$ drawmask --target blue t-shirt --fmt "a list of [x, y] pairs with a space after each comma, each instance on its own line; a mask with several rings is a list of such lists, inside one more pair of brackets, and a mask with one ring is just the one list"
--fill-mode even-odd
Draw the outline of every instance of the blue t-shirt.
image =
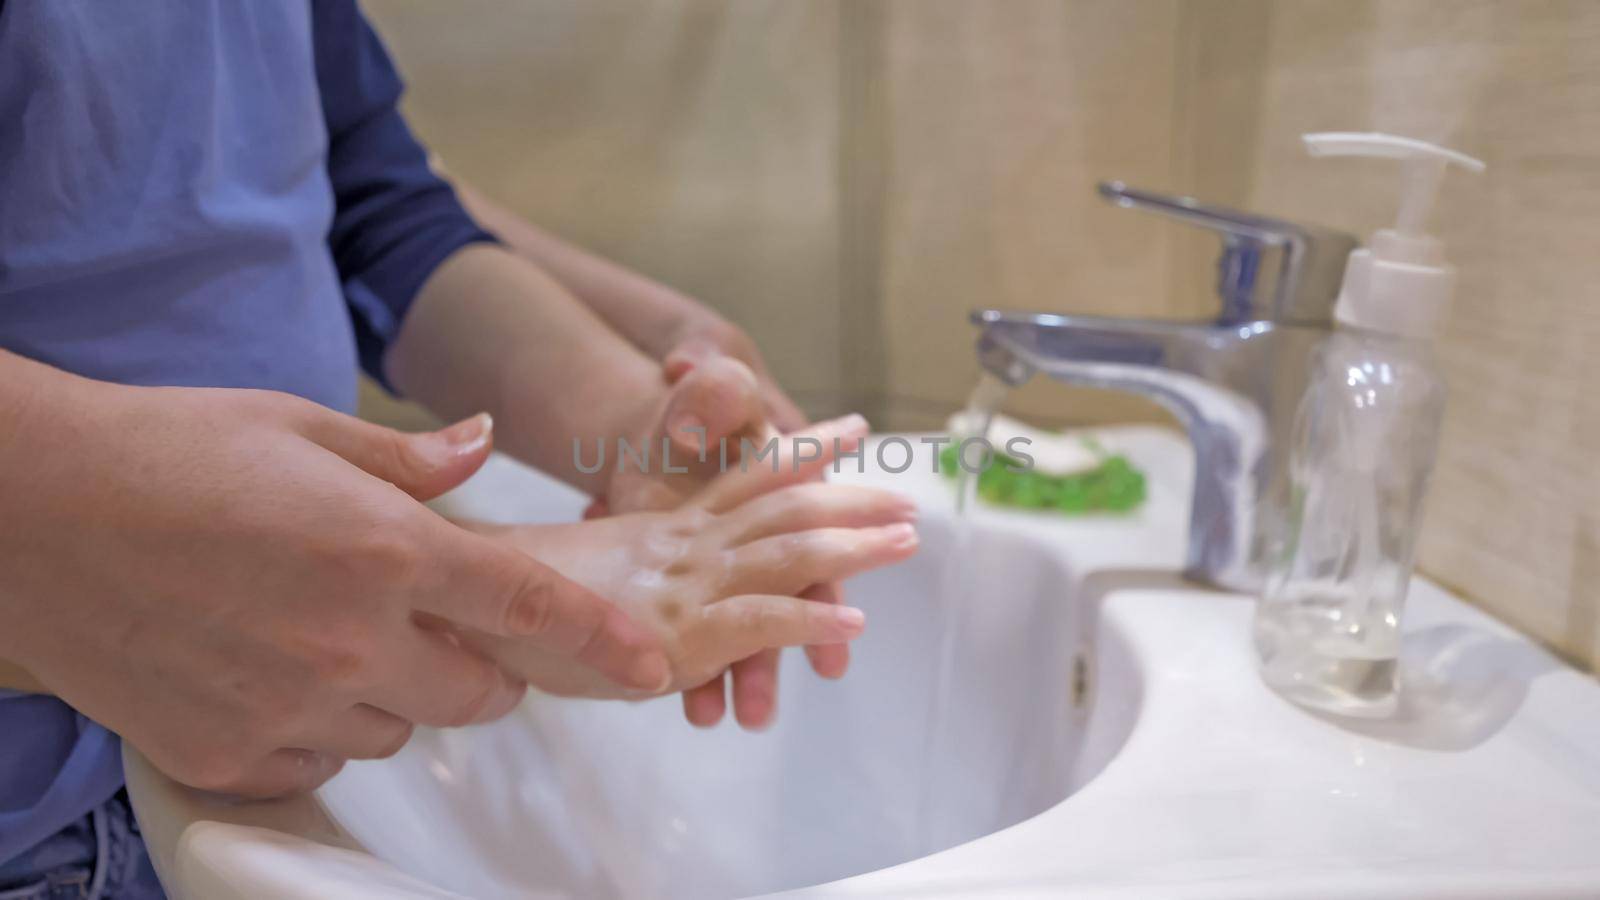
[[[466, 243], [491, 239], [466, 216], [449, 187], [435, 176], [397, 109], [401, 81], [353, 0], [144, 0], [133, 4], [87, 0], [0, 0], [0, 348], [89, 377], [128, 384], [264, 388], [292, 393], [343, 411], [354, 410], [357, 361], [381, 379], [381, 358], [419, 287], [438, 264]], [[122, 783], [117, 739], [54, 698], [0, 691], [0, 860], [9, 859], [106, 800]]]

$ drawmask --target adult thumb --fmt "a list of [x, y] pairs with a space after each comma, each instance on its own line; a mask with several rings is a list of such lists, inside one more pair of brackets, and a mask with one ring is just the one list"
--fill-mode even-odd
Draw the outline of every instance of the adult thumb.
[[718, 458], [718, 445], [727, 438], [735, 453], [738, 448], [737, 439], [743, 435], [762, 435], [766, 426], [758, 382], [753, 372], [744, 364], [729, 357], [719, 356], [704, 359], [673, 384], [664, 417], [666, 433], [679, 450], [701, 458]]
[[460, 485], [483, 465], [492, 451], [493, 420], [488, 413], [480, 413], [439, 430], [419, 433], [407, 433], [344, 416], [325, 420], [309, 432], [308, 437], [369, 474], [395, 485], [419, 501], [430, 500]]

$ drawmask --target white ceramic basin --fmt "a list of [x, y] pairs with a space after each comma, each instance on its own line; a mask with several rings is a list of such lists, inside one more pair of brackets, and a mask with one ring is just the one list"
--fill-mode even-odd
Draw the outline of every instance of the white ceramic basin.
[[[240, 858], [289, 851], [282, 837], [266, 852], [256, 836], [203, 826], [160, 862], [172, 892], [190, 897], [346, 895], [377, 877], [424, 894], [436, 889], [472, 897], [736, 897], [814, 885], [898, 864], [1015, 824], [1063, 800], [1103, 768], [1132, 727], [1140, 689], [1117, 635], [1095, 633], [1082, 605], [1071, 601], [1076, 579], [1052, 544], [1020, 530], [978, 526], [969, 531], [956, 569], [956, 536], [948, 509], [933, 508], [919, 526], [924, 545], [915, 559], [848, 582], [849, 601], [868, 612], [869, 632], [857, 642], [848, 678], [832, 683], [813, 676], [800, 653], [785, 654], [777, 724], [765, 733], [745, 733], [729, 721], [710, 731], [687, 726], [677, 697], [637, 704], [531, 697], [516, 714], [488, 726], [448, 731], [423, 730], [391, 760], [351, 764], [310, 801], [228, 806], [155, 777], [135, 758], [136, 780], [157, 782], [140, 811], [178, 801], [185, 819], [252, 822], [364, 854], [369, 860], [302, 847], [337, 863], [310, 867], [266, 861], [241, 892]], [[541, 475], [500, 458], [447, 501], [450, 512], [505, 521], [574, 519], [584, 499]], [[953, 614], [963, 637], [947, 645], [942, 637]], [[961, 598], [940, 585], [963, 571]], [[171, 830], [145, 824], [156, 844]]]
[[[783, 674], [779, 724], [767, 734], [690, 730], [671, 699], [636, 706], [538, 699], [495, 726], [420, 735], [394, 760], [351, 765], [313, 798], [234, 805], [175, 785], [128, 751], [129, 787], [167, 889], [177, 898], [293, 897], [724, 896], [791, 890], [806, 896], [942, 897], [1409, 898], [1600, 898], [1600, 685], [1422, 579], [1412, 587], [1402, 674], [1409, 691], [1397, 720], [1354, 724], [1312, 716], [1262, 687], [1248, 645], [1250, 598], [1195, 590], [1170, 575], [1181, 559], [1191, 461], [1182, 438], [1150, 429], [1116, 429], [1100, 435], [1150, 474], [1148, 504], [1132, 517], [1071, 520], [980, 509], [964, 567], [951, 568], [950, 491], [925, 470], [847, 476], [909, 491], [924, 509], [924, 550], [913, 562], [851, 583], [851, 600], [867, 609], [870, 623], [845, 682], [819, 682], [792, 653]], [[575, 516], [579, 499], [502, 460], [453, 496], [454, 511], [509, 521]], [[962, 622], [940, 724], [932, 725], [946, 573], [969, 572], [955, 610]]]
[[1074, 692], [1074, 656], [1087, 651], [1083, 623], [1062, 592], [1067, 579], [1049, 554], [1016, 538], [991, 534], [973, 542], [987, 603], [974, 605], [973, 640], [960, 645], [961, 680], [942, 707], [944, 740], [929, 735], [940, 643], [939, 566], [949, 550], [950, 531], [934, 525], [919, 558], [847, 586], [872, 623], [848, 678], [827, 683], [806, 672], [803, 656], [790, 653], [783, 674], [782, 714], [771, 731], [751, 735], [731, 724], [703, 732], [687, 727], [676, 697], [636, 705], [535, 698], [503, 722], [470, 730], [423, 732], [393, 760], [353, 765], [318, 793], [325, 808], [361, 845], [419, 879], [477, 898], [524, 897], [536, 892], [589, 897], [735, 897], [815, 884], [893, 865], [1014, 824], [1059, 802], [1103, 767], [1130, 722], [1137, 691], [1125, 665], [1113, 667], [1123, 677], [1099, 680], [1099, 708], [1111, 713], [1091, 723], [1086, 687]]

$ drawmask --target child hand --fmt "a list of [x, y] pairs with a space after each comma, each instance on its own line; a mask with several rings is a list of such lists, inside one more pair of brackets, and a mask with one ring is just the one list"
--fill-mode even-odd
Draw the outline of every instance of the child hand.
[[[810, 585], [838, 580], [910, 557], [916, 550], [915, 506], [893, 493], [868, 488], [812, 482], [772, 489], [772, 479], [796, 477], [788, 469], [776, 475], [765, 469], [727, 473], [682, 508], [669, 512], [630, 514], [572, 524], [548, 526], [467, 526], [505, 541], [617, 604], [638, 624], [662, 637], [673, 675], [657, 693], [685, 690], [718, 678], [729, 665], [765, 650], [790, 645], [843, 643], [860, 635], [865, 622], [860, 610], [796, 597]], [[637, 696], [520, 640], [467, 632], [463, 640], [547, 693], [595, 697]]]
[[664, 371], [670, 389], [636, 433], [625, 436], [631, 453], [645, 453], [643, 463], [636, 457], [623, 458], [620, 444], [602, 448], [580, 447], [580, 456], [587, 464], [602, 461], [609, 476], [603, 494], [585, 516], [672, 509], [686, 502], [722, 471], [724, 459], [730, 467], [738, 462], [743, 439], [758, 449], [779, 435], [765, 419], [757, 377], [745, 364], [727, 357], [712, 357]]
[[[671, 388], [634, 440], [634, 447], [650, 446], [654, 465], [642, 473], [636, 464], [621, 468], [613, 458], [605, 495], [589, 506], [585, 519], [616, 513], [675, 508], [709, 484], [727, 464], [733, 466], [748, 447], [758, 456], [775, 439], [782, 466], [793, 466], [799, 445], [794, 439], [813, 440], [823, 459], [799, 463], [817, 479], [837, 453], [855, 450], [867, 433], [866, 422], [857, 415], [816, 425], [788, 437], [780, 437], [765, 419], [759, 378], [744, 363], [708, 349], [682, 346], [670, 353], [662, 369]], [[774, 648], [734, 662], [725, 678], [714, 679], [684, 694], [685, 716], [695, 725], [708, 726], [718, 723], [729, 704], [725, 681], [731, 681], [732, 706], [739, 723], [748, 728], [764, 727], [770, 721], [775, 708], [779, 654]], [[806, 653], [816, 673], [827, 678], [841, 678], [849, 664], [848, 643], [806, 645]], [[807, 599], [836, 604], [843, 601], [838, 583], [813, 584], [803, 594]], [[670, 452], [673, 466], [688, 471], [664, 472], [661, 453]]]

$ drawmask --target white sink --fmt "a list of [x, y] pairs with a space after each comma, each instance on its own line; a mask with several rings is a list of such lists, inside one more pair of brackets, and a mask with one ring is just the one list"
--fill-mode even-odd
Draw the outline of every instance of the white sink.
[[[423, 732], [394, 760], [353, 765], [318, 794], [325, 808], [361, 845], [422, 880], [474, 897], [523, 897], [534, 891], [586, 897], [734, 897], [804, 886], [883, 868], [1014, 824], [1059, 802], [1101, 769], [1131, 724], [1138, 693], [1125, 664], [1114, 668], [1122, 677], [1100, 683], [1100, 718], [1073, 695], [1073, 654], [1088, 651], [1077, 607], [1059, 599], [1066, 578], [1049, 554], [1003, 535], [976, 542], [975, 557], [990, 575], [994, 594], [1002, 577], [1018, 584], [1008, 602], [987, 606], [961, 661], [966, 682], [950, 696], [942, 714], [960, 723], [949, 741], [928, 743], [938, 643], [938, 562], [949, 548], [949, 531], [928, 527], [921, 559], [853, 582], [847, 588], [873, 624], [847, 680], [827, 683], [810, 675], [800, 654], [787, 655], [781, 718], [766, 734], [744, 733], [731, 724], [703, 732], [686, 726], [676, 697], [635, 705], [535, 698], [509, 719], [479, 729]], [[931, 829], [917, 827], [922, 805], [935, 814]], [[930, 776], [940, 788], [925, 800], [920, 786]]]
[[[353, 764], [314, 796], [257, 805], [229, 803], [174, 785], [129, 751], [129, 785], [166, 887], [176, 898], [528, 896], [720, 897], [794, 890], [813, 895], [1284, 897], [1600, 896], [1600, 687], [1423, 581], [1412, 593], [1411, 700], [1402, 720], [1355, 730], [1286, 705], [1258, 683], [1248, 650], [1248, 599], [1188, 589], [1167, 575], [1181, 560], [1190, 462], [1183, 439], [1154, 429], [1117, 429], [1102, 436], [1150, 472], [1150, 502], [1132, 517], [1074, 520], [980, 510], [965, 557], [971, 585], [955, 613], [963, 621], [939, 722], [932, 723], [946, 594], [939, 587], [954, 553], [949, 491], [922, 463], [902, 476], [877, 471], [845, 477], [907, 490], [924, 506], [924, 550], [910, 563], [852, 581], [847, 590], [870, 617], [849, 677], [835, 684], [812, 677], [797, 653], [785, 660], [778, 725], [762, 734], [688, 728], [673, 698], [636, 705], [532, 698], [517, 714], [487, 727], [420, 734], [393, 760]], [[508, 521], [571, 518], [581, 498], [502, 459], [450, 498], [451, 511]]]

